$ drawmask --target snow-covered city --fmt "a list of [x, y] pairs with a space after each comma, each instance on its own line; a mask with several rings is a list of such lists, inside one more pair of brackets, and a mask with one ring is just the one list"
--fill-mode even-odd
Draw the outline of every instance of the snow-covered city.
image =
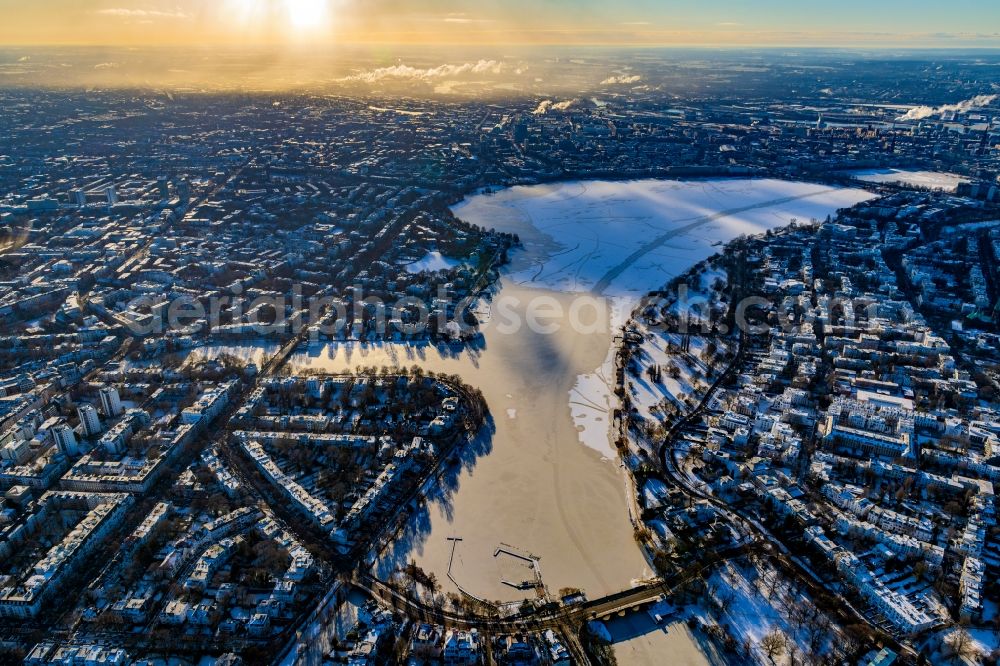
[[0, 542], [0, 663], [79, 666], [398, 665], [793, 666], [988, 665], [1000, 662], [1000, 535], [994, 486], [1000, 479], [1000, 41], [980, 27], [1000, 18], [994, 7], [903, 5], [808, 8], [800, 3], [580, 3], [338, 2], [327, 0], [55, 1], [0, 7]]

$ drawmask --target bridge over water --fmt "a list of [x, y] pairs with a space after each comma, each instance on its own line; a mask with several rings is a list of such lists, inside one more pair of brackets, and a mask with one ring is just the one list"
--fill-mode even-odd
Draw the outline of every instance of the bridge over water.
[[513, 633], [526, 629], [541, 630], [576, 625], [585, 621], [607, 619], [620, 614], [640, 610], [674, 594], [676, 589], [696, 579], [708, 570], [724, 561], [742, 556], [751, 550], [757, 550], [764, 547], [752, 544], [728, 549], [673, 576], [670, 581], [658, 579], [596, 599], [579, 601], [567, 604], [547, 604], [535, 607], [532, 611], [503, 615], [498, 611], [494, 614], [487, 614], [449, 610], [407, 594], [367, 573], [355, 575], [352, 584], [358, 591], [391, 607], [415, 621], [429, 622], [459, 629], [486, 629], [496, 633]]

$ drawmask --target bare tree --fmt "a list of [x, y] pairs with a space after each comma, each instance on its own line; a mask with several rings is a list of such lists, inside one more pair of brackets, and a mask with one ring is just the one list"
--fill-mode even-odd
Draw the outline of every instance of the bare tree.
[[979, 656], [979, 650], [968, 631], [964, 627], [960, 627], [944, 640], [952, 652], [952, 661], [960, 661], [977, 660]]
[[782, 630], [775, 628], [762, 637], [760, 644], [761, 649], [767, 657], [772, 666], [776, 663], [775, 659], [783, 654], [787, 646], [788, 641], [786, 636]]
[[819, 652], [825, 640], [832, 633], [832, 626], [830, 620], [824, 615], [817, 612], [813, 618], [809, 621], [807, 630], [808, 636], [809, 648], [814, 652]]
[[726, 614], [734, 601], [735, 601], [736, 595], [734, 591], [728, 587], [718, 591], [715, 596], [719, 609], [720, 617]]

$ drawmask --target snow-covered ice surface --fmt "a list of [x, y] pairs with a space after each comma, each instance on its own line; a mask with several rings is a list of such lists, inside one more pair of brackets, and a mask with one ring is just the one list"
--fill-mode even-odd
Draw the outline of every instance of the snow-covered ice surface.
[[743, 234], [756, 234], [797, 221], [821, 220], [839, 208], [848, 207], [874, 196], [866, 191], [771, 179], [718, 179], [697, 181], [649, 180], [619, 182], [605, 181], [573, 181], [565, 183], [515, 187], [490, 195], [475, 195], [453, 208], [460, 218], [519, 235], [527, 251], [514, 258], [510, 276], [516, 281], [559, 291], [592, 291], [605, 295], [641, 296], [667, 282], [670, 278], [717, 251], [719, 246]]
[[432, 251], [419, 260], [415, 262], [408, 264], [405, 267], [408, 272], [414, 274], [424, 272], [433, 272], [447, 270], [461, 265], [460, 261], [446, 257], [437, 251]]
[[969, 182], [967, 178], [956, 174], [942, 172], [896, 169], [873, 169], [852, 172], [853, 177], [861, 181], [877, 183], [900, 183], [950, 192], [954, 192], [962, 182]]
[[682, 620], [665, 625], [657, 625], [647, 612], [634, 612], [621, 617], [614, 617], [606, 623], [605, 631], [611, 635], [614, 641], [614, 656], [618, 666], [646, 666], [650, 664], [668, 664], [672, 666], [708, 666], [726, 663], [717, 649], [704, 636], [695, 635]]
[[[611, 299], [611, 326], [621, 327], [640, 298], [720, 250], [721, 246], [741, 235], [757, 234], [798, 221], [822, 220], [837, 211], [875, 196], [863, 190], [771, 179], [714, 179], [706, 180], [571, 181], [563, 183], [514, 187], [491, 195], [483, 194], [471, 197], [454, 207], [454, 213], [467, 222], [519, 235], [525, 250], [513, 254], [507, 277], [517, 284], [563, 292], [588, 292]], [[571, 410], [581, 442], [612, 459], [616, 456], [609, 430], [611, 424], [614, 347], [610, 347], [603, 365], [579, 377], [570, 395]]]

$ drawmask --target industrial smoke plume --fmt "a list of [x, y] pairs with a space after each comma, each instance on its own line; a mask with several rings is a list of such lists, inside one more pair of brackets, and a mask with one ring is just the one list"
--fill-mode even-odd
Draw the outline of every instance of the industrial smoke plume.
[[911, 109], [905, 114], [897, 118], [898, 121], [919, 120], [949, 112], [963, 113], [967, 113], [973, 110], [987, 106], [997, 99], [999, 95], [979, 95], [970, 99], [959, 102], [955, 104], [945, 105], [939, 107], [921, 106]]

